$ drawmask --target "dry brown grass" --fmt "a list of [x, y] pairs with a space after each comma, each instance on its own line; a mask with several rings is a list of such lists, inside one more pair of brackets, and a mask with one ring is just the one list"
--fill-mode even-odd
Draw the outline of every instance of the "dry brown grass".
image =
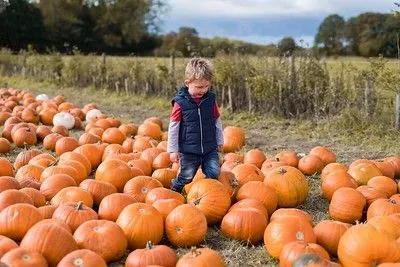
[[[348, 163], [359, 158], [380, 158], [400, 151], [400, 136], [393, 132], [381, 132], [369, 129], [351, 133], [349, 129], [332, 128], [336, 127], [335, 121], [327, 122], [300, 121], [269, 118], [246, 114], [237, 114], [233, 115], [223, 110], [223, 119], [224, 125], [240, 125], [246, 130], [247, 144], [243, 151], [257, 147], [272, 156], [283, 150], [294, 150], [298, 152], [307, 153], [313, 146], [322, 145], [330, 147], [338, 156], [338, 161]], [[5, 84], [37, 93], [46, 93], [50, 95], [63, 94], [70, 101], [80, 106], [86, 103], [93, 102], [97, 103], [104, 112], [115, 115], [125, 121], [140, 123], [146, 118], [152, 116], [159, 116], [167, 126], [170, 109], [169, 101], [160, 99], [118, 95], [104, 91], [96, 91], [88, 89], [75, 89], [57, 88], [49, 84], [14, 78], [8, 78], [0, 77], [0, 87]], [[211, 226], [205, 240], [200, 245], [216, 249], [225, 259], [228, 266], [275, 266], [279, 263], [270, 257], [261, 243], [255, 246], [228, 239], [221, 234], [218, 226]], [[314, 224], [329, 217], [328, 212], [328, 201], [321, 196], [320, 179], [317, 175], [308, 177], [310, 188], [309, 198], [299, 208], [307, 211], [313, 216]], [[13, 159], [21, 149], [16, 149], [6, 157]], [[175, 248], [179, 256], [183, 255], [189, 249]], [[123, 266], [123, 260], [110, 264], [110, 266]], [[164, 244], [168, 244], [167, 240], [163, 240]]]

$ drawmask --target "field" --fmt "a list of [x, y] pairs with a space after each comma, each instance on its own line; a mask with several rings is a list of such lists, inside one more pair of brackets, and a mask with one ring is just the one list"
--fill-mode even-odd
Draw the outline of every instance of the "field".
[[[279, 152], [286, 150], [291, 150], [301, 154], [307, 154], [314, 146], [321, 145], [331, 148], [337, 156], [337, 161], [345, 164], [349, 164], [356, 159], [379, 159], [400, 153], [400, 135], [389, 126], [385, 129], [384, 127], [371, 125], [347, 125], [340, 119], [286, 119], [272, 115], [265, 115], [243, 112], [230, 112], [227, 108], [222, 108], [223, 126], [239, 126], [245, 129], [246, 137], [246, 144], [241, 153], [245, 152], [253, 148], [258, 148], [267, 154], [271, 158]], [[65, 96], [67, 100], [82, 108], [85, 103], [96, 102], [104, 113], [119, 118], [124, 122], [139, 124], [146, 118], [156, 116], [161, 118], [166, 128], [168, 124], [170, 111], [169, 98], [165, 97], [146, 96], [121, 93], [87, 87], [79, 88], [60, 86], [52, 83], [19, 76], [9, 77], [2, 76], [0, 80], [0, 87], [7, 86], [24, 89], [36, 94], [45, 93], [51, 96], [61, 94]], [[275, 266], [279, 264], [269, 256], [262, 243], [253, 245], [231, 240], [223, 236], [218, 226], [209, 227], [207, 237], [200, 245], [209, 247], [218, 251], [224, 258], [227, 266]], [[310, 191], [306, 202], [298, 207], [312, 214], [314, 224], [324, 219], [329, 218], [328, 209], [329, 202], [321, 196], [320, 175], [308, 176]], [[7, 157], [13, 160], [22, 149], [15, 148]], [[180, 257], [188, 250], [179, 248], [177, 252]], [[110, 264], [110, 266], [123, 266], [123, 261]], [[83, 131], [76, 131], [73, 135], [77, 136]], [[168, 244], [167, 239], [161, 242]]]

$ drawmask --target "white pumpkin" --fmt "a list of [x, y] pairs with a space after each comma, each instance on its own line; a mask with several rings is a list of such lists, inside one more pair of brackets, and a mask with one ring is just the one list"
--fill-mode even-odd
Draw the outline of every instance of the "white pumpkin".
[[69, 113], [65, 112], [58, 112], [53, 118], [53, 125], [56, 126], [61, 126], [59, 125], [66, 127], [67, 129], [71, 129], [74, 127], [75, 123], [75, 119], [73, 115]]
[[38, 94], [40, 95], [36, 96], [36, 100], [39, 101], [45, 101], [49, 100], [49, 96], [46, 94]]
[[96, 118], [100, 116], [101, 114], [102, 116], [102, 112], [100, 110], [96, 109], [91, 109], [93, 110], [89, 110], [86, 114], [86, 118], [85, 118], [87, 122], [90, 122], [91, 120]]

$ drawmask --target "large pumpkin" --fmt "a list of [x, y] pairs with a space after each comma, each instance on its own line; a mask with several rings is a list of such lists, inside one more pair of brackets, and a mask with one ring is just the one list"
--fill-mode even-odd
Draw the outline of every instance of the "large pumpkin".
[[86, 221], [93, 220], [97, 220], [98, 216], [96, 212], [92, 209], [88, 207], [81, 201], [80, 202], [60, 205], [54, 212], [52, 218], [57, 219], [64, 221], [71, 229], [73, 233], [80, 225]]
[[127, 163], [123, 161], [115, 159], [107, 160], [101, 163], [96, 170], [95, 179], [101, 181], [108, 182], [112, 184], [117, 188], [118, 192], [122, 192], [125, 185], [132, 177], [133, 179], [133, 174]]
[[159, 265], [167, 267], [175, 267], [178, 260], [176, 254], [172, 249], [167, 246], [163, 245], [159, 245], [153, 246], [153, 244], [149, 241], [144, 249], [138, 249], [130, 253], [127, 258], [125, 264], [126, 267], [137, 267], [153, 265]]
[[337, 256], [337, 249], [339, 241], [342, 236], [352, 225], [350, 224], [332, 220], [322, 220], [314, 227], [314, 231], [317, 239], [317, 243], [324, 247], [332, 256]]
[[302, 255], [308, 253], [313, 253], [318, 255], [327, 260], [330, 260], [330, 257], [328, 253], [323, 247], [319, 245], [314, 243], [310, 243], [302, 241], [294, 241], [285, 245], [283, 248], [279, 258], [280, 266], [281, 267], [292, 267], [293, 263]]
[[260, 181], [250, 181], [242, 186], [238, 191], [235, 198], [239, 201], [248, 198], [252, 198], [260, 201], [264, 204], [268, 211], [269, 216], [276, 210], [278, 203], [278, 198], [276, 192], [270, 187], [264, 183]]
[[333, 195], [329, 207], [329, 213], [331, 217], [337, 220], [347, 223], [353, 223], [361, 219], [363, 214], [364, 207], [366, 206], [366, 199], [361, 193], [356, 190], [352, 188], [347, 187], [343, 187], [336, 190]]
[[116, 221], [119, 215], [125, 207], [129, 205], [138, 202], [132, 196], [122, 193], [113, 193], [103, 198], [99, 206], [98, 211], [99, 218], [112, 221]]
[[225, 188], [219, 181], [212, 179], [203, 179], [194, 183], [187, 195], [187, 203], [195, 205], [206, 217], [208, 224], [214, 224], [220, 222], [228, 210], [231, 205], [231, 200], [230, 196], [228, 192]]
[[271, 170], [265, 178], [264, 183], [274, 189], [277, 194], [278, 198], [278, 207], [295, 207], [303, 203], [307, 199], [309, 189], [307, 180], [305, 176], [297, 169], [293, 167], [289, 166], [282, 166]]
[[163, 217], [155, 208], [148, 204], [142, 203], [135, 203], [129, 205], [123, 209], [119, 216], [116, 222], [123, 230], [128, 241], [130, 248], [135, 249], [140, 248], [144, 248], [147, 242], [151, 241], [155, 244], [159, 243], [163, 235], [164, 231], [164, 222]]
[[225, 265], [223, 258], [214, 250], [207, 248], [198, 248], [200, 249], [193, 248], [192, 250], [181, 257], [177, 263], [176, 267], [202, 266], [203, 267], [224, 267]]

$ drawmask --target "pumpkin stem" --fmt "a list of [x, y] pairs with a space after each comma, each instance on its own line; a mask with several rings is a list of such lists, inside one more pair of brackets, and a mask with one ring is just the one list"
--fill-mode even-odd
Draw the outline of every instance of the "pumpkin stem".
[[152, 241], [147, 241], [146, 245], [146, 249], [148, 250], [151, 250], [153, 247]]
[[276, 156], [275, 161], [279, 162], [281, 160], [277, 157]]
[[279, 174], [283, 175], [288, 172], [286, 171], [288, 170], [283, 169], [285, 168], [280, 168], [279, 170]]
[[196, 198], [198, 199], [195, 199], [192, 203], [197, 206], [200, 202], [201, 200], [201, 198]]
[[192, 258], [195, 258], [201, 255], [201, 252], [194, 246], [192, 246], [190, 251]]
[[392, 204], [397, 204], [397, 201], [394, 199], [389, 199], [388, 202]]
[[75, 209], [78, 210], [82, 210], [83, 209], [83, 205], [84, 205], [83, 201], [79, 201], [75, 206]]

